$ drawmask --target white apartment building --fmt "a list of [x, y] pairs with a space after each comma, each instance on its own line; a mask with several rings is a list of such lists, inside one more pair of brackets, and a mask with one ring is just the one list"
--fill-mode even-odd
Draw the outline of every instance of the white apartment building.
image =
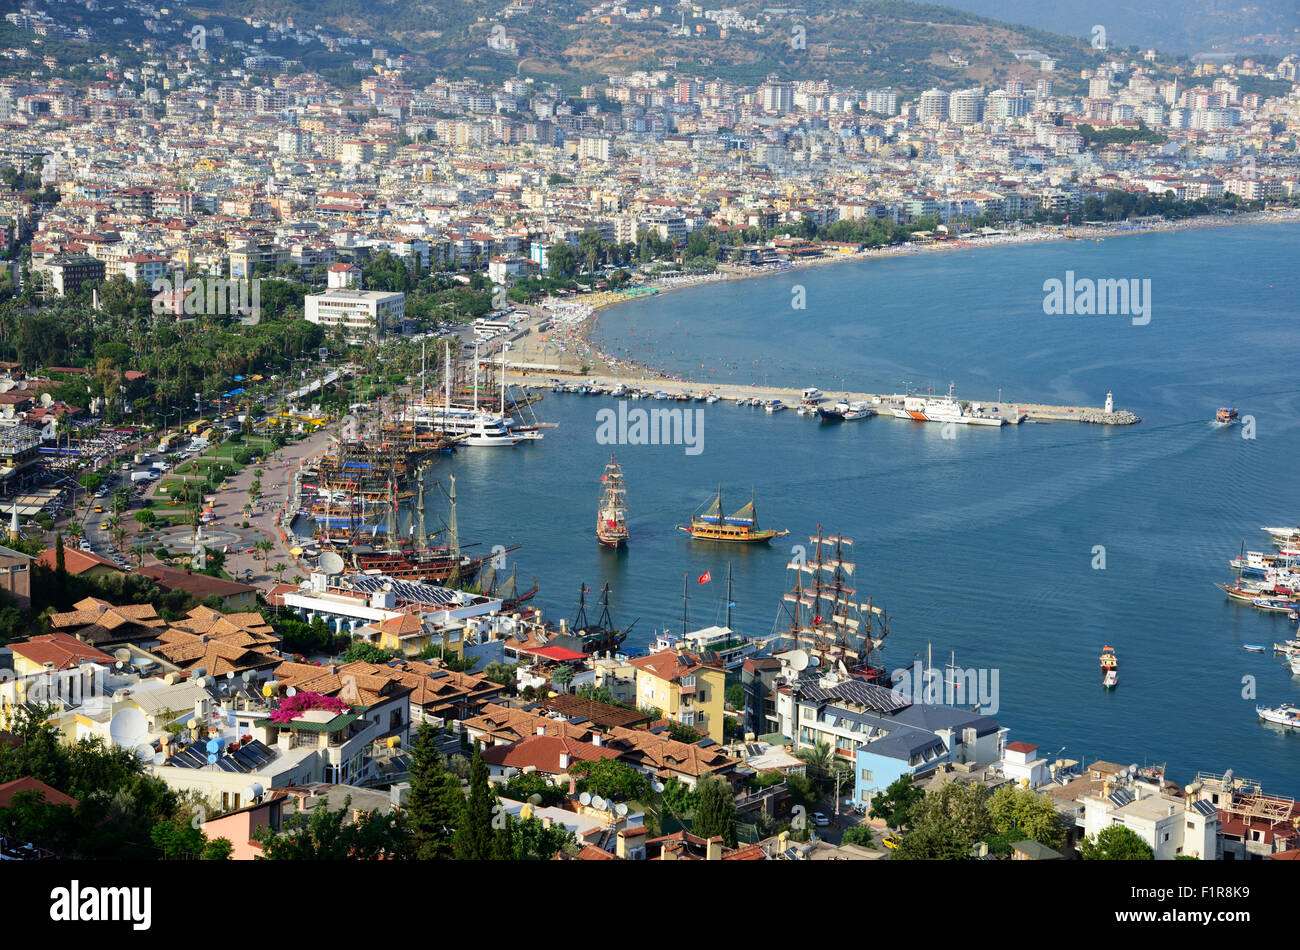
[[1176, 797], [1156, 791], [1140, 782], [1123, 784], [1106, 784], [1101, 795], [1085, 797], [1082, 801], [1084, 808], [1083, 824], [1085, 835], [1095, 835], [1111, 825], [1121, 824], [1133, 831], [1151, 847], [1156, 860], [1170, 860], [1179, 855], [1190, 855], [1203, 860], [1216, 860], [1218, 856], [1218, 811], [1212, 803]]
[[347, 289], [332, 289], [319, 293], [306, 295], [304, 299], [305, 320], [328, 327], [340, 327], [349, 332], [382, 334], [386, 328], [399, 326], [404, 316], [405, 294]]

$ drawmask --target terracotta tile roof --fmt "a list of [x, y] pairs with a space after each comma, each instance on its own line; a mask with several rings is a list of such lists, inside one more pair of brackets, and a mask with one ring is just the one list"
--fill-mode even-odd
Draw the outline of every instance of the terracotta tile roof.
[[650, 721], [650, 717], [639, 711], [608, 704], [571, 694], [563, 694], [538, 701], [548, 710], [560, 713], [567, 718], [581, 717], [604, 729], [620, 726], [631, 728]]
[[543, 728], [548, 736], [561, 736], [583, 742], [591, 737], [592, 731], [590, 724], [575, 725], [563, 720], [554, 719], [536, 712], [488, 702], [478, 716], [463, 721], [466, 729], [480, 732], [498, 741], [512, 742], [537, 734], [538, 728]]
[[36, 792], [42, 795], [46, 803], [56, 805], [68, 805], [75, 808], [80, 804], [77, 800], [28, 775], [0, 785], [0, 808], [9, 808], [15, 795], [21, 792]]
[[698, 654], [683, 651], [679, 652], [669, 650], [665, 650], [630, 660], [630, 665], [650, 673], [661, 679], [672, 682], [706, 667]]
[[159, 565], [145, 565], [138, 572], [154, 579], [164, 589], [182, 589], [200, 599], [213, 595], [221, 597], [228, 597], [255, 591], [253, 586], [200, 573], [192, 573], [188, 571]]
[[666, 778], [674, 775], [699, 776], [729, 772], [739, 764], [739, 760], [727, 756], [720, 745], [702, 746], [684, 743], [646, 731], [616, 727], [611, 730], [606, 744], [610, 747], [620, 750], [622, 759], [635, 767], [652, 770], [661, 777]]
[[[538, 771], [556, 775], [566, 773], [568, 766], [580, 761], [596, 761], [619, 758], [619, 751], [610, 748], [555, 735], [531, 735], [512, 743], [490, 746], [482, 752], [483, 761], [490, 765], [506, 766], [521, 769], [531, 766]], [[568, 755], [568, 765], [561, 766], [561, 755]]]
[[370, 707], [380, 702], [411, 693], [413, 688], [403, 683], [396, 669], [359, 661], [337, 666], [319, 666], [282, 661], [274, 673], [282, 687], [293, 687], [339, 698], [353, 706]]
[[37, 664], [52, 663], [54, 669], [61, 670], [74, 668], [85, 662], [108, 664], [114, 663], [113, 657], [65, 633], [57, 632], [38, 636], [8, 645], [13, 653]]

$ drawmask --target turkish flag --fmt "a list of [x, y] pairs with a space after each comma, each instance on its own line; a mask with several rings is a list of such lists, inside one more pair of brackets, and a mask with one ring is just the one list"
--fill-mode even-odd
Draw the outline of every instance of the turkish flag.
[[814, 624], [820, 624], [822, 621], [822, 617], [821, 615], [817, 615], [814, 620]]
[[616, 527], [616, 522], [612, 520], [607, 520], [607, 527], [612, 529]]
[[706, 571], [705, 573], [699, 576], [697, 583], [701, 585], [708, 583], [711, 579], [711, 573]]

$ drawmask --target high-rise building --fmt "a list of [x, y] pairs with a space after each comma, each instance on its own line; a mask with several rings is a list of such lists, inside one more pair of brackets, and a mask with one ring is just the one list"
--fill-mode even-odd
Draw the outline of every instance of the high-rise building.
[[968, 90], [954, 90], [949, 97], [949, 117], [951, 122], [963, 125], [975, 124], [981, 121], [983, 117], [984, 94], [982, 89], [970, 89]]
[[922, 121], [934, 119], [940, 120], [947, 119], [949, 112], [949, 95], [940, 89], [932, 88], [922, 93], [919, 99], [919, 116]]

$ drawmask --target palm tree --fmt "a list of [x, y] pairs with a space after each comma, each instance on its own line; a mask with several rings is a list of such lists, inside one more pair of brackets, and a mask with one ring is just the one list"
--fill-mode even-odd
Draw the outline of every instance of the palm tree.
[[277, 562], [277, 563], [272, 570], [276, 573], [277, 583], [281, 583], [283, 574], [287, 569], [287, 565], [282, 562]]
[[809, 767], [815, 777], [829, 775], [834, 767], [834, 753], [829, 743], [824, 741], [819, 741], [813, 747], [800, 749], [795, 753], [796, 757], [804, 761]]
[[264, 566], [269, 566], [269, 555], [273, 549], [273, 544], [269, 541], [264, 539], [258, 541], [253, 545], [254, 549], [263, 555], [264, 559]]
[[138, 541], [132, 545], [131, 550], [137, 561], [137, 567], [141, 567], [145, 555], [149, 550], [146, 544]]

